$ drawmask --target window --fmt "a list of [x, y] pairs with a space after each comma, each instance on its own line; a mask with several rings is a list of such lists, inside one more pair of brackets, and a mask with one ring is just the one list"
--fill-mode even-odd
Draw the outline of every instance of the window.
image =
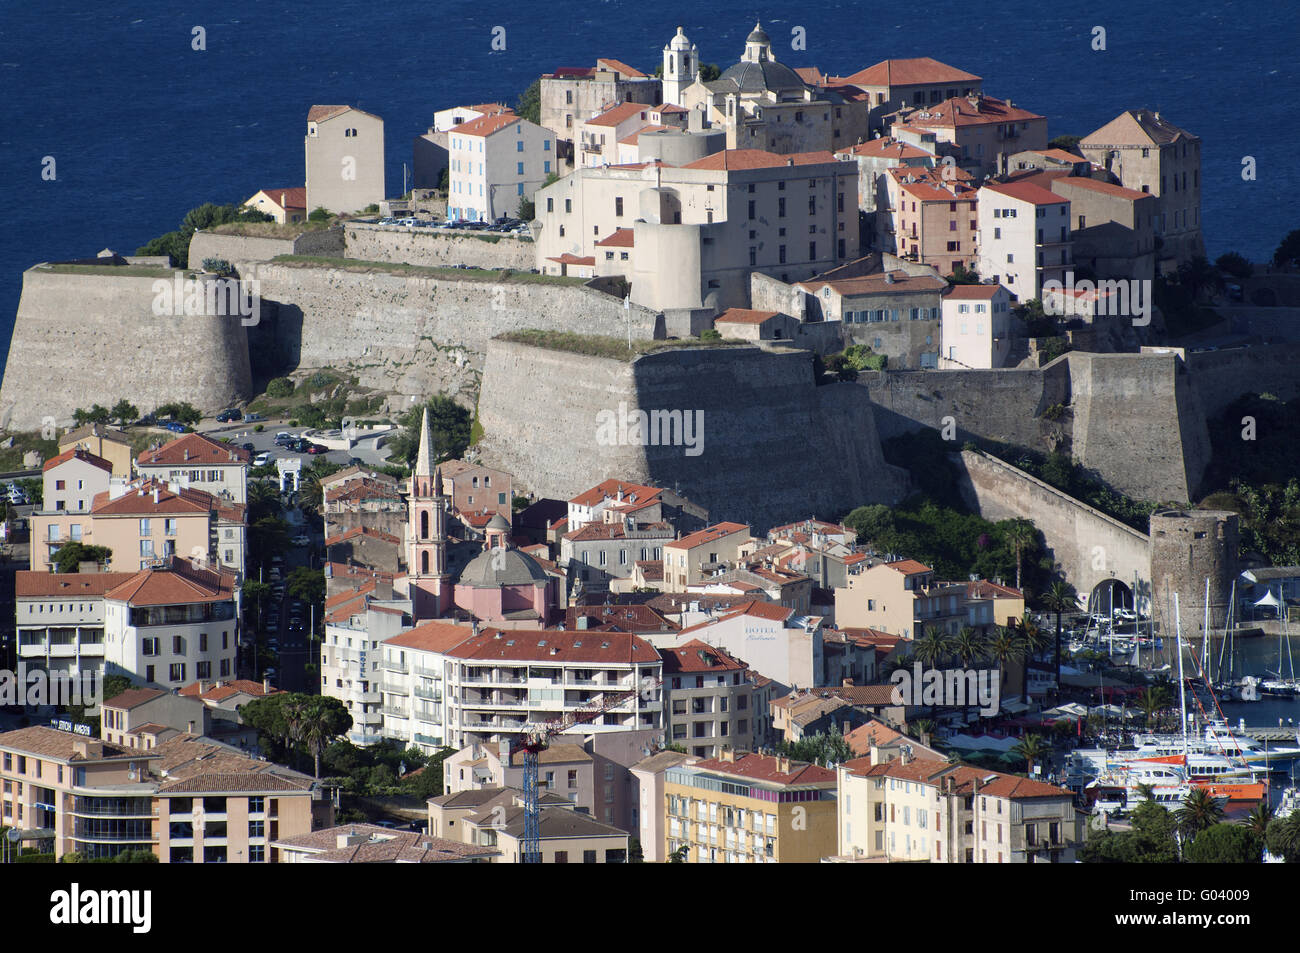
[[568, 851], [556, 851], [553, 858], [553, 863], [568, 863]]
[[816, 242], [814, 241], [809, 243], [809, 260], [815, 260], [817, 256], [816, 251]]
[[597, 850], [584, 850], [583, 863], [597, 863]]
[[151, 520], [147, 518], [139, 519], [139, 536], [147, 536], [151, 535]]
[[623, 198], [620, 196], [615, 198], [615, 213], [616, 217], [622, 217], [624, 213]]
[[185, 682], [185, 677], [186, 665], [183, 663], [175, 663], [170, 666], [169, 671], [169, 680], [175, 682]]
[[[778, 217], [786, 217], [786, 201], [784, 197], [778, 197]], [[781, 183], [783, 187], [785, 183]]]

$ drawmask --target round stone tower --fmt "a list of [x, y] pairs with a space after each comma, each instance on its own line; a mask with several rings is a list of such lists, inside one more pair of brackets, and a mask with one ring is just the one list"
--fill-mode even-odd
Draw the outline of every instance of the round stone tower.
[[1150, 556], [1152, 589], [1152, 613], [1161, 635], [1171, 638], [1175, 633], [1174, 594], [1178, 595], [1182, 637], [1199, 640], [1205, 628], [1207, 577], [1209, 581], [1209, 622], [1211, 629], [1223, 632], [1234, 582], [1238, 572], [1239, 523], [1238, 514], [1228, 511], [1199, 510], [1168, 510], [1153, 513], [1150, 519]]

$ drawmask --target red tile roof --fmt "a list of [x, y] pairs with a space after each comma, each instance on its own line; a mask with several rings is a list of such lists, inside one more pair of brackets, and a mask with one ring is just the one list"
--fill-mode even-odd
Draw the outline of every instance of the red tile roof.
[[54, 573], [39, 571], [20, 570], [16, 574], [15, 590], [17, 598], [48, 597], [70, 598], [102, 596], [109, 590], [132, 578], [137, 573], [117, 572], [89, 573]]
[[397, 546], [402, 542], [397, 536], [366, 526], [352, 528], [325, 540], [325, 546], [331, 546], [359, 537], [364, 537], [377, 539]]
[[673, 648], [662, 648], [658, 650], [663, 663], [663, 672], [665, 676], [673, 674], [732, 671], [740, 671], [747, 668], [747, 664], [731, 656], [724, 651], [697, 639], [693, 639]]
[[871, 157], [905, 159], [915, 159], [934, 158], [934, 155], [908, 143], [901, 142], [891, 137], [884, 137], [837, 150], [836, 154]]
[[384, 640], [384, 644], [399, 647], [443, 654], [474, 636], [472, 626], [455, 624], [442, 621], [433, 620], [423, 623], [407, 631]]
[[145, 688], [133, 688], [122, 692], [112, 698], [103, 700], [102, 705], [109, 707], [122, 710], [129, 710], [167, 694], [159, 689]]
[[615, 479], [607, 479], [594, 487], [572, 498], [568, 502], [575, 505], [589, 507], [597, 505], [607, 499], [617, 501], [620, 491], [624, 502], [635, 496], [634, 502], [644, 503], [660, 497], [663, 489]]
[[1066, 204], [1069, 200], [1038, 185], [1026, 182], [1010, 182], [1006, 183], [991, 183], [982, 187], [986, 190], [1035, 205], [1047, 205]]
[[453, 127], [449, 132], [454, 132], [458, 134], [479, 137], [487, 137], [521, 120], [519, 116], [509, 112], [502, 112], [485, 115]]
[[776, 757], [749, 753], [730, 762], [719, 759], [708, 759], [695, 763], [692, 767], [700, 771], [723, 774], [755, 781], [784, 785], [814, 785], [825, 786], [836, 781], [835, 771], [816, 765], [793, 761], [787, 763], [788, 771], [781, 771], [781, 761]]
[[446, 652], [453, 657], [468, 661], [490, 661], [495, 660], [603, 663], [659, 662], [659, 655], [650, 643], [631, 633], [609, 631], [596, 633], [558, 630], [506, 630], [486, 629]]
[[112, 472], [112, 464], [107, 460], [91, 453], [77, 446], [65, 452], [61, 453], [45, 462], [42, 469], [46, 472], [74, 458], [74, 457], [105, 471]]
[[1150, 194], [1095, 179], [1082, 177], [1067, 176], [1054, 180], [1064, 185], [1079, 188], [1133, 201], [1137, 201], [1154, 197]]
[[128, 603], [133, 606], [185, 604], [229, 601], [233, 599], [235, 574], [195, 569], [184, 560], [173, 558], [169, 568], [143, 570], [105, 594], [106, 599]]
[[620, 73], [627, 78], [648, 78], [646, 74], [616, 59], [604, 57], [597, 59], [597, 66], [611, 69]]
[[842, 79], [841, 81], [861, 86], [901, 86], [975, 82], [981, 81], [981, 77], [950, 66], [928, 57], [903, 59], [887, 59]]
[[141, 466], [181, 465], [222, 465], [247, 464], [251, 458], [251, 453], [239, 447], [217, 441], [197, 432], [183, 435], [155, 450], [141, 453], [136, 462]]
[[837, 162], [829, 151], [818, 151], [783, 155], [756, 149], [735, 149], [722, 151], [689, 163], [682, 167], [687, 169], [740, 171], [744, 170]]
[[828, 286], [841, 295], [850, 297], [863, 295], [900, 294], [941, 291], [948, 286], [946, 281], [934, 275], [909, 275], [901, 270], [888, 272], [891, 277], [887, 280], [885, 272], [850, 278], [834, 279], [811, 279], [797, 283], [798, 287], [814, 292]]
[[748, 532], [748, 525], [731, 522], [720, 522], [670, 543], [666, 544], [666, 548], [683, 549], [689, 549], [715, 541], [724, 537], [740, 532]]
[[210, 684], [206, 691], [201, 691], [202, 683], [197, 681], [176, 690], [178, 695], [201, 698], [205, 700], [219, 702], [239, 694], [261, 697], [272, 694], [279, 694], [282, 690], [273, 688], [268, 691], [263, 683], [244, 679], [231, 679]]
[[1003, 287], [999, 284], [986, 284], [968, 285], [955, 285], [949, 288], [943, 295], [944, 299], [963, 300], [987, 300], [993, 298]]
[[644, 114], [653, 107], [644, 104], [629, 102], [625, 102], [616, 105], [595, 117], [585, 120], [585, 124], [596, 126], [606, 126], [611, 127], [616, 126], [629, 119], [635, 118], [639, 114]]
[[966, 97], [958, 96], [939, 104], [918, 109], [907, 114], [903, 121], [905, 125], [913, 125], [930, 128], [952, 128], [977, 125], [1035, 121], [1045, 119], [1040, 115], [1014, 106], [1006, 101], [982, 95], [975, 103]]
[[883, 564], [888, 567], [908, 576], [923, 573], [934, 572], [931, 568], [918, 561], [910, 559], [905, 559]]
[[283, 209], [306, 209], [306, 187], [285, 187], [283, 188], [261, 189], [260, 192], [265, 195], [271, 203]]
[[629, 248], [634, 247], [634, 233], [632, 228], [617, 228], [612, 234], [596, 242], [595, 246], [616, 247], [625, 247]]
[[[115, 499], [111, 497], [111, 490], [96, 494], [92, 501], [91, 512], [95, 517], [178, 514], [183, 515], [208, 514], [218, 510], [219, 502], [216, 497], [204, 491], [191, 488], [182, 488], [174, 492], [161, 480], [145, 480]], [[157, 490], [157, 502], [153, 497]]]
[[750, 324], [758, 325], [776, 316], [780, 312], [755, 310], [738, 308], [729, 308], [715, 319], [715, 324], [720, 323]]

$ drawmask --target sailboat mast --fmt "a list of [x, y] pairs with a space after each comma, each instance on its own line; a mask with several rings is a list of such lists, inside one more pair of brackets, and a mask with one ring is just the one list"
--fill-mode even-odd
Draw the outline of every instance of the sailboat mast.
[[1184, 677], [1181, 637], [1181, 622], [1179, 606], [1179, 596], [1177, 592], [1173, 593], [1174, 606], [1174, 617], [1176, 633], [1176, 652], [1178, 659], [1180, 714], [1181, 729], [1185, 769], [1188, 762], [1188, 743], [1186, 721], [1185, 681]]

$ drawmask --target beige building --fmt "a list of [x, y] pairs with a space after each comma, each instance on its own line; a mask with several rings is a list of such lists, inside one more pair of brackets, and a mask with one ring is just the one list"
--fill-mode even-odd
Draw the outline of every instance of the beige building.
[[1126, 111], [1082, 140], [1078, 146], [1083, 155], [1115, 176], [1124, 188], [1154, 195], [1154, 232], [1160, 247], [1157, 254], [1161, 270], [1166, 271], [1189, 258], [1205, 253], [1199, 218], [1201, 191], [1199, 176], [1201, 161], [1201, 140], [1154, 111], [1140, 109]]
[[276, 223], [282, 225], [291, 225], [305, 222], [308, 212], [306, 205], [306, 187], [285, 187], [260, 190], [244, 203], [244, 206], [271, 215]]
[[332, 804], [311, 778], [279, 765], [255, 759], [211, 740], [188, 734], [175, 735], [150, 748], [127, 749], [104, 741], [46, 727], [32, 727], [0, 734], [0, 778], [4, 779], [0, 825], [23, 829], [30, 838], [24, 847], [37, 847], [58, 857], [75, 852], [88, 859], [110, 858], [125, 850], [152, 851], [162, 863], [258, 863], [277, 860], [269, 844], [283, 836], [295, 836], [332, 823]]
[[1088, 177], [1060, 176], [1051, 181], [1050, 190], [1070, 201], [1072, 224], [1072, 261], [1077, 265], [1090, 267], [1100, 279], [1138, 280], [1152, 281], [1155, 273], [1157, 199], [1150, 193], [1138, 191]]
[[1002, 285], [954, 285], [944, 294], [942, 309], [941, 348], [939, 364], [940, 369], [995, 369], [1007, 366], [1013, 345], [1011, 305], [1013, 297]]
[[[521, 791], [509, 788], [483, 788], [430, 798], [429, 803], [429, 834], [499, 851], [499, 856], [490, 862], [522, 863], [524, 829], [524, 799]], [[627, 832], [572, 809], [563, 799], [544, 791], [539, 793], [539, 823], [542, 863], [627, 863], [630, 837]]]
[[889, 563], [881, 563], [849, 572], [848, 586], [835, 589], [836, 620], [840, 627], [868, 628], [913, 639], [920, 637], [926, 627], [933, 626], [954, 634], [969, 621], [965, 588], [962, 584], [936, 582], [933, 569], [914, 560], [902, 560]]
[[540, 78], [540, 124], [553, 133], [561, 147], [559, 156], [572, 166], [574, 156], [574, 146], [580, 127], [585, 120], [619, 103], [630, 102], [649, 106], [660, 102], [660, 81], [618, 60], [601, 57], [594, 67], [560, 68]]
[[353, 213], [385, 200], [384, 125], [382, 118], [347, 105], [314, 105], [309, 109], [305, 140], [306, 186], [306, 202], [308, 214], [320, 207], [336, 213]]
[[119, 572], [76, 573], [64, 574], [42, 571], [18, 571], [15, 575], [15, 621], [17, 632], [17, 661], [30, 669], [38, 668], [52, 675], [77, 675], [81, 673], [103, 671], [105, 664], [105, 632], [104, 597], [107, 592], [132, 578], [135, 573]]
[[143, 478], [177, 483], [187, 488], [200, 490], [226, 501], [243, 505], [247, 500], [247, 478], [252, 454], [244, 449], [218, 441], [199, 433], [190, 433], [140, 454], [135, 463], [136, 470]]
[[977, 229], [977, 190], [969, 182], [969, 175], [962, 170], [946, 166], [939, 166], [932, 169], [899, 168], [889, 170], [884, 177], [889, 205], [878, 212], [876, 219], [878, 242], [883, 250], [933, 267], [942, 275], [951, 275], [959, 266], [972, 268], [976, 261]]
[[837, 768], [838, 859], [874, 858], [896, 862], [968, 863], [1068, 863], [1074, 860], [1076, 848], [1083, 842], [1083, 829], [1072, 791], [1034, 780], [936, 759], [916, 758], [910, 751], [893, 760], [882, 761], [876, 748], [871, 756], [850, 761]]
[[982, 81], [980, 77], [930, 58], [888, 59], [843, 78], [839, 82], [852, 85], [868, 93], [870, 129], [873, 133], [884, 128], [886, 117], [905, 107], [915, 108], [938, 104], [957, 97], [978, 96], [982, 93]]
[[132, 472], [132, 459], [134, 452], [130, 439], [123, 431], [101, 424], [93, 423], [71, 430], [59, 438], [59, 451], [60, 455], [78, 446], [92, 455], [109, 461], [112, 465], [112, 477], [129, 478]]
[[[151, 481], [147, 481], [113, 489], [96, 497], [90, 516], [89, 542], [112, 550], [109, 568], [118, 571], [145, 570], [159, 561], [176, 556], [203, 564], [223, 564], [218, 524], [222, 510], [228, 510], [232, 530], [243, 521], [243, 507], [225, 507], [209, 493]], [[235, 570], [242, 562], [242, 537], [237, 548]], [[54, 540], [47, 540], [47, 545], [54, 551]]]
[[684, 746], [694, 755], [701, 758], [718, 757], [725, 748], [754, 751], [768, 740], [761, 734], [762, 724], [756, 717], [755, 695], [748, 665], [723, 651], [696, 638], [673, 647], [658, 649], [663, 662], [667, 735], [673, 744]]
[[1073, 262], [1069, 199], [1029, 181], [985, 184], [978, 193], [979, 274], [982, 280], [1002, 284], [1022, 302], [1041, 297], [1043, 284], [1048, 281], [1063, 281]]
[[889, 137], [882, 137], [836, 151], [836, 157], [842, 161], [855, 163], [858, 168], [858, 205], [861, 212], [874, 213], [880, 208], [889, 208], [884, 175], [891, 169], [902, 168], [921, 170], [932, 168], [938, 160], [936, 156], [915, 145], [899, 141]]
[[663, 551], [666, 592], [684, 592], [689, 587], [705, 581], [709, 575], [734, 566], [743, 548], [751, 542], [749, 527], [745, 524], [721, 522], [664, 545]]
[[498, 513], [508, 520], [512, 517], [513, 507], [512, 476], [505, 471], [460, 460], [449, 460], [437, 465], [436, 470], [444, 496], [448, 497], [453, 511], [461, 513]]
[[634, 832], [640, 841], [644, 863], [662, 863], [668, 860], [665, 850], [667, 837], [667, 817], [662, 807], [666, 802], [665, 793], [665, 777], [667, 769], [687, 763], [694, 763], [701, 759], [674, 751], [664, 750], [652, 754], [632, 766], [630, 772], [636, 783], [638, 824]]
[[371, 824], [350, 824], [277, 839], [272, 845], [279, 863], [328, 864], [379, 863], [487, 863], [500, 855], [495, 849], [459, 843], [417, 832], [398, 831]]
[[817, 766], [782, 758], [726, 751], [718, 758], [667, 768], [664, 783], [665, 843], [664, 856], [670, 857], [677, 851], [687, 863], [814, 863], [836, 850], [836, 772]]
[[1047, 118], [1015, 106], [1011, 101], [976, 94], [956, 96], [938, 104], [915, 108], [903, 114], [893, 127], [893, 135], [900, 136], [900, 130], [934, 133], [937, 143], [948, 143], [960, 150], [961, 164], [974, 163], [982, 175], [1007, 173], [1011, 156], [1027, 150], [1046, 150], [1048, 141]]
[[91, 511], [95, 495], [108, 492], [111, 479], [112, 464], [109, 460], [93, 455], [75, 443], [66, 451], [46, 462], [42, 474], [43, 492], [41, 508], [33, 513], [30, 519], [29, 567], [34, 570], [54, 571], [53, 561], [59, 549], [68, 542], [78, 542], [90, 545], [92, 541]]
[[914, 369], [936, 366], [939, 349], [939, 323], [942, 294], [949, 284], [928, 267], [914, 268], [915, 274], [899, 268], [842, 278], [821, 276], [796, 284], [801, 292], [807, 321], [839, 321], [846, 343], [867, 345], [875, 353], [887, 357], [889, 368]]
[[[593, 270], [606, 251], [628, 252], [627, 267], [620, 271], [632, 281], [632, 302], [657, 310], [721, 309], [750, 306], [749, 276], [754, 270], [790, 281], [814, 276], [858, 256], [856, 168], [823, 151], [783, 155], [756, 149], [727, 150], [674, 167], [655, 161], [635, 165], [581, 169], [537, 193], [537, 267], [545, 274], [562, 274], [567, 262], [590, 259]], [[632, 244], [623, 241], [617, 249], [597, 245], [621, 229], [632, 229]]]

